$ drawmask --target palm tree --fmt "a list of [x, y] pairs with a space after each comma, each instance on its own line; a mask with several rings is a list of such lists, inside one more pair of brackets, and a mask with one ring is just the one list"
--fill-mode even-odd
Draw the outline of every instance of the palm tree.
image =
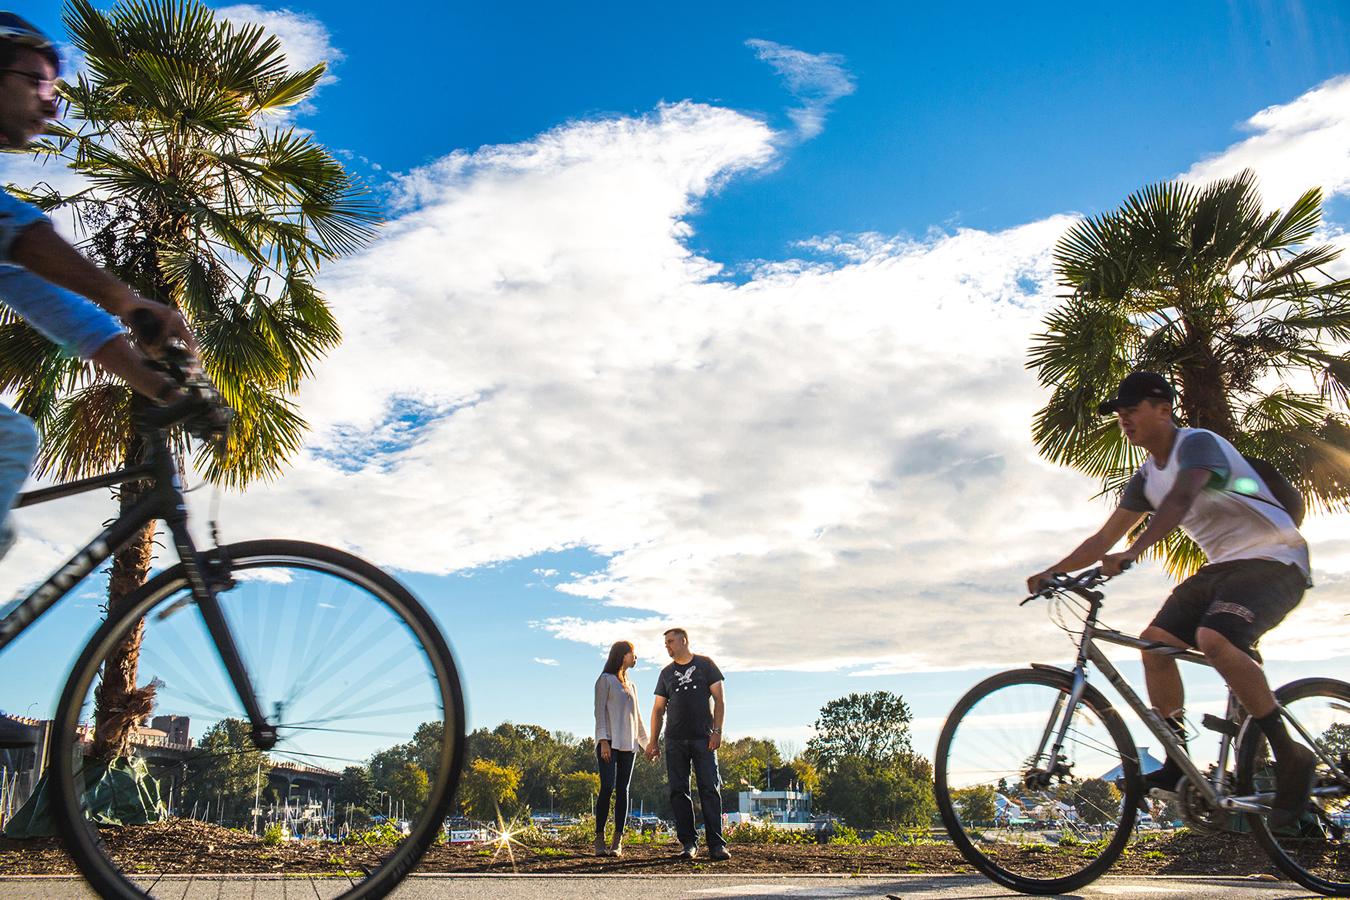
[[[1251, 170], [1200, 188], [1180, 182], [1156, 183], [1129, 197], [1118, 210], [1080, 222], [1068, 231], [1055, 248], [1056, 273], [1069, 292], [1045, 320], [1045, 332], [1034, 337], [1028, 365], [1053, 395], [1034, 419], [1033, 436], [1041, 455], [1101, 479], [1103, 493], [1118, 492], [1142, 460], [1143, 451], [1126, 444], [1113, 420], [1098, 416], [1096, 406], [1132, 370], [1156, 371], [1169, 377], [1178, 391], [1177, 416], [1182, 425], [1209, 429], [1232, 442], [1242, 453], [1267, 459], [1304, 493], [1310, 509], [1343, 509], [1350, 505], [1350, 359], [1342, 350], [1350, 334], [1350, 282], [1328, 277], [1323, 268], [1340, 254], [1333, 246], [1308, 244], [1321, 224], [1321, 189], [1308, 190], [1286, 211], [1264, 212]], [[1161, 548], [1170, 573], [1181, 577], [1201, 564], [1203, 554], [1183, 535], [1176, 531]]]
[[[27, 197], [47, 209], [68, 209], [85, 239], [82, 249], [145, 297], [180, 308], [200, 339], [203, 366], [237, 414], [232, 437], [224, 447], [196, 447], [196, 467], [217, 484], [234, 487], [274, 476], [301, 445], [306, 426], [290, 399], [316, 360], [340, 341], [339, 328], [314, 282], [321, 264], [370, 242], [380, 219], [363, 186], [309, 135], [280, 125], [276, 114], [309, 96], [325, 70], [324, 63], [299, 73], [288, 71], [278, 40], [255, 26], [234, 26], [196, 0], [126, 0], [101, 13], [86, 0], [69, 0], [63, 20], [88, 70], [60, 89], [69, 113], [36, 152], [81, 174], [88, 187], [68, 196], [40, 184]], [[36, 470], [64, 479], [102, 472], [139, 461], [144, 450], [130, 423], [143, 400], [87, 363], [67, 358], [13, 316], [0, 316], [0, 389], [17, 393], [16, 409], [35, 419], [44, 437]], [[117, 672], [106, 672], [98, 696], [96, 752], [114, 756], [137, 716], [148, 712], [154, 685], [136, 689], [137, 641], [129, 641]], [[114, 557], [107, 600], [112, 609], [148, 575], [155, 531], [153, 524]], [[135, 502], [135, 489], [122, 489], [122, 509]]]

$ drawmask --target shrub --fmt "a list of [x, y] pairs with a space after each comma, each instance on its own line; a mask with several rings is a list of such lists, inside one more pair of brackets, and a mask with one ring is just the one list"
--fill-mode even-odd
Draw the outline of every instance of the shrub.
[[743, 822], [729, 827], [726, 832], [728, 842], [742, 844], [777, 844], [810, 843], [814, 842], [814, 834], [783, 828], [772, 823]]
[[829, 842], [831, 845], [858, 845], [861, 841], [856, 831], [852, 828], [846, 825], [837, 827]]
[[284, 825], [277, 823], [266, 828], [262, 838], [262, 843], [266, 846], [278, 846], [283, 842], [286, 836], [286, 829]]
[[381, 846], [392, 847], [397, 845], [404, 839], [404, 835], [395, 830], [393, 826], [387, 822], [382, 824], [377, 828], [358, 833], [354, 832], [347, 837], [344, 842], [350, 844], [369, 846]]

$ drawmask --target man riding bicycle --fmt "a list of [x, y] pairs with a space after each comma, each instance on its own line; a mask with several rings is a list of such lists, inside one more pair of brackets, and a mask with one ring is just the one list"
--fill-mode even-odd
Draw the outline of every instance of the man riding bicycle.
[[[194, 339], [181, 315], [167, 306], [138, 297], [130, 288], [87, 259], [57, 234], [42, 211], [0, 189], [0, 302], [69, 354], [93, 361], [140, 393], [162, 404], [177, 398], [177, 387], [170, 379], [145, 366], [146, 357], [133, 346], [118, 319], [129, 323], [134, 313], [148, 310], [158, 324], [156, 337], [138, 336], [138, 344], [153, 354], [175, 339], [194, 348]], [[10, 12], [0, 12], [0, 147], [15, 149], [26, 147], [58, 113], [54, 81], [59, 73], [59, 58], [51, 40], [24, 19]], [[0, 403], [0, 557], [6, 553], [16, 538], [9, 511], [28, 474], [37, 449], [37, 434], [32, 421]], [[0, 747], [32, 745], [35, 730], [0, 717]]]
[[[1276, 795], [1268, 823], [1276, 829], [1294, 822], [1308, 806], [1316, 760], [1314, 753], [1289, 737], [1255, 650], [1255, 643], [1296, 607], [1311, 584], [1307, 545], [1292, 519], [1256, 471], [1225, 438], [1204, 429], [1178, 428], [1172, 414], [1174, 390], [1161, 375], [1138, 371], [1122, 380], [1115, 397], [1099, 405], [1101, 415], [1115, 414], [1126, 439], [1149, 454], [1125, 488], [1118, 507], [1099, 530], [1058, 563], [1028, 578], [1028, 589], [1035, 592], [1049, 575], [1081, 569], [1100, 561], [1103, 574], [1112, 577], [1179, 526], [1204, 551], [1208, 563], [1175, 588], [1141, 638], [1173, 646], [1199, 648], [1264, 732], [1275, 758]], [[1175, 658], [1144, 652], [1142, 656], [1150, 703], [1185, 746], [1184, 687]], [[1175, 790], [1183, 772], [1170, 754], [1163, 768], [1144, 776], [1145, 789]], [[1147, 526], [1124, 552], [1109, 552], [1146, 515], [1152, 516]]]

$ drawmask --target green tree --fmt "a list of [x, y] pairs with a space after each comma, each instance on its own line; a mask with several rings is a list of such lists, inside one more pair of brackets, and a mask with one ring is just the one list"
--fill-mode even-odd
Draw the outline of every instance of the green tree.
[[251, 821], [250, 813], [257, 792], [266, 787], [272, 764], [267, 756], [256, 749], [251, 740], [249, 724], [239, 719], [227, 718], [212, 725], [196, 744], [193, 753], [187, 761], [181, 802], [189, 809], [195, 804], [203, 813], [210, 803], [213, 819], [229, 826], [241, 826]]
[[390, 780], [391, 788], [390, 792], [395, 811], [400, 811], [409, 816], [415, 815], [425, 803], [429, 792], [430, 781], [426, 772], [419, 766], [410, 762], [405, 762], [394, 771]]
[[790, 762], [793, 776], [800, 786], [801, 790], [808, 792], [816, 792], [819, 787], [820, 776], [815, 766], [804, 756], [799, 756]]
[[564, 812], [579, 815], [592, 811], [592, 806], [600, 789], [600, 779], [598, 774], [587, 772], [574, 772], [560, 778], [558, 793], [559, 806]]
[[[27, 195], [46, 210], [66, 209], [87, 238], [82, 249], [145, 297], [180, 308], [200, 339], [203, 365], [237, 415], [229, 443], [197, 449], [197, 466], [214, 482], [235, 487], [275, 475], [300, 447], [306, 426], [291, 399], [317, 360], [340, 340], [339, 327], [314, 283], [321, 264], [369, 243], [379, 219], [362, 186], [307, 133], [276, 126], [275, 113], [308, 97], [326, 69], [323, 63], [302, 72], [289, 72], [277, 39], [255, 26], [234, 26], [197, 0], [126, 0], [101, 12], [87, 0], [69, 0], [63, 17], [72, 42], [86, 63], [77, 82], [61, 85], [67, 125], [50, 128], [55, 137], [36, 145], [38, 156], [68, 165], [89, 187], [66, 196], [43, 184]], [[36, 470], [62, 479], [94, 474], [139, 461], [145, 449], [131, 426], [132, 414], [146, 402], [90, 364], [62, 357], [55, 348], [7, 311], [0, 315], [0, 389], [16, 394], [15, 408], [34, 419], [44, 436]], [[138, 638], [106, 667], [97, 697], [95, 754], [108, 757], [122, 751], [132, 721], [117, 711], [144, 708], [153, 700], [153, 686], [136, 687]], [[109, 609], [146, 580], [154, 544], [154, 524], [114, 557], [109, 584]], [[124, 511], [140, 494], [129, 486], [119, 494]]]
[[[1323, 269], [1340, 254], [1332, 245], [1308, 245], [1321, 223], [1321, 189], [1308, 190], [1286, 211], [1263, 212], [1253, 172], [1247, 172], [1200, 187], [1178, 182], [1156, 183], [1129, 197], [1120, 209], [1081, 222], [1067, 232], [1055, 249], [1056, 274], [1068, 293], [1045, 321], [1045, 331], [1034, 338], [1028, 365], [1053, 395], [1035, 417], [1033, 435], [1041, 455], [1100, 479], [1104, 492], [1118, 491], [1142, 460], [1143, 450], [1127, 445], [1113, 420], [1098, 415], [1096, 407], [1131, 370], [1155, 371], [1169, 377], [1178, 389], [1177, 416], [1184, 426], [1209, 429], [1231, 441], [1241, 452], [1267, 459], [1305, 493], [1311, 509], [1345, 509], [1350, 498], [1350, 358], [1339, 347], [1350, 335], [1350, 281], [1327, 278]], [[1159, 549], [1173, 575], [1185, 575], [1203, 562], [1198, 548], [1178, 530]]]
[[815, 734], [808, 742], [806, 754], [822, 771], [832, 772], [844, 757], [857, 757], [877, 764], [909, 752], [912, 715], [907, 705], [900, 696], [883, 691], [864, 694], [853, 694], [831, 701], [821, 708], [819, 717], [814, 725]]
[[1083, 781], [1075, 786], [1070, 802], [1077, 810], [1079, 817], [1085, 822], [1095, 825], [1107, 824], [1118, 820], [1121, 806], [1121, 794], [1114, 786], [1101, 779], [1095, 778]]
[[363, 826], [370, 821], [370, 816], [376, 805], [376, 789], [368, 769], [363, 766], [348, 766], [343, 771], [334, 792], [334, 802], [339, 824], [346, 824], [350, 827]]
[[497, 765], [487, 760], [479, 759], [472, 762], [462, 776], [457, 795], [467, 814], [472, 819], [484, 822], [495, 822], [500, 818], [508, 820], [514, 816], [518, 806], [516, 794], [520, 779], [519, 772], [513, 768]]
[[992, 821], [996, 817], [997, 811], [996, 792], [988, 786], [976, 786], [953, 791], [953, 799], [962, 820], [968, 823]]
[[1318, 745], [1328, 753], [1338, 758], [1350, 754], [1350, 725], [1339, 723], [1332, 723], [1317, 739]]
[[834, 770], [825, 776], [820, 796], [820, 805], [843, 818], [853, 829], [892, 828], [927, 824], [936, 810], [931, 767], [925, 758], [909, 753], [899, 753], [879, 761], [856, 755], [848, 755], [837, 760]]

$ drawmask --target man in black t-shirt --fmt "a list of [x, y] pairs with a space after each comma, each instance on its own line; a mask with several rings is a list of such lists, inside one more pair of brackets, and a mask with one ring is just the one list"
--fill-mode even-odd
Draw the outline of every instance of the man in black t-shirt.
[[689, 783], [691, 768], [697, 781], [705, 827], [705, 839], [711, 860], [723, 860], [731, 858], [722, 832], [720, 786], [716, 752], [720, 745], [725, 709], [722, 673], [710, 658], [690, 652], [687, 632], [679, 627], [665, 631], [665, 646], [673, 661], [661, 671], [656, 687], [647, 757], [653, 761], [660, 756], [659, 738], [665, 716], [670, 713], [664, 741], [671, 801], [682, 858], [691, 859], [696, 855], [696, 832]]

